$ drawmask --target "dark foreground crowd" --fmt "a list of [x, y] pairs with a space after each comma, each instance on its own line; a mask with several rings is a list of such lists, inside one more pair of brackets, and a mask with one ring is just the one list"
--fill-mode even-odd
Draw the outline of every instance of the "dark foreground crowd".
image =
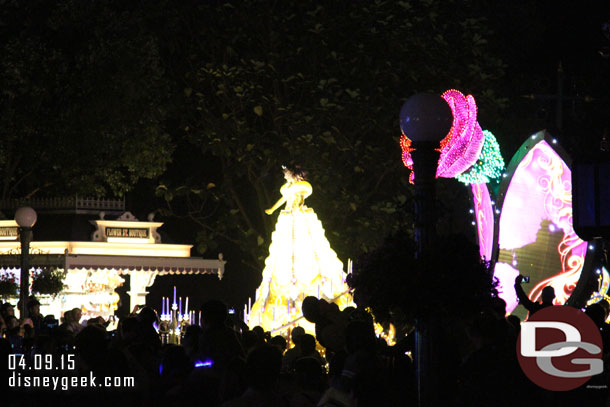
[[[0, 341], [0, 354], [5, 365], [0, 388], [0, 406], [56, 405], [155, 406], [276, 406], [280, 407], [335, 406], [417, 406], [417, 383], [414, 365], [410, 356], [414, 351], [414, 334], [407, 335], [391, 347], [375, 335], [372, 320], [368, 313], [352, 308], [341, 311], [322, 300], [308, 297], [303, 306], [305, 317], [316, 324], [316, 336], [308, 334], [300, 327], [293, 328], [288, 342], [284, 337], [271, 335], [259, 327], [249, 330], [247, 326], [227, 313], [227, 307], [220, 301], [209, 301], [202, 305], [202, 324], [187, 327], [181, 345], [163, 344], [154, 327], [158, 320], [155, 310], [146, 307], [120, 320], [116, 330], [108, 331], [104, 320], [97, 317], [79, 325], [80, 309], [67, 311], [60, 322], [51, 317], [41, 317], [37, 302], [30, 303], [30, 319], [18, 321], [10, 304], [0, 306], [2, 337]], [[519, 367], [515, 349], [521, 321], [514, 317], [505, 318], [505, 303], [499, 298], [483, 312], [457, 319], [439, 317], [434, 332], [429, 370], [434, 373], [433, 381], [435, 388], [428, 393], [444, 406], [576, 406], [586, 402], [604, 407], [608, 401], [608, 369], [580, 388], [569, 392], [551, 392], [540, 389], [526, 378]], [[119, 381], [117, 386], [96, 387], [36, 388], [24, 385], [25, 376], [60, 377], [133, 378], [131, 384]], [[590, 307], [588, 313], [599, 326], [606, 342], [609, 331], [604, 322], [610, 312], [605, 302]], [[608, 347], [604, 363], [608, 367]]]

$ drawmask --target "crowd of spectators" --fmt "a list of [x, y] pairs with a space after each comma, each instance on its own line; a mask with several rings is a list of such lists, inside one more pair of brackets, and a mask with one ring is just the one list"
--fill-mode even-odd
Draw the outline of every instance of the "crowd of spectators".
[[[407, 335], [392, 346], [376, 336], [370, 314], [355, 308], [340, 310], [335, 306], [309, 296], [302, 307], [305, 317], [315, 324], [315, 336], [298, 326], [292, 329], [289, 337], [275, 336], [259, 327], [250, 330], [242, 321], [228, 314], [226, 305], [214, 299], [203, 304], [201, 325], [192, 325], [186, 329], [180, 345], [163, 344], [155, 328], [158, 319], [155, 311], [147, 306], [121, 319], [116, 330], [108, 330], [106, 321], [96, 317], [83, 322], [80, 309], [67, 310], [59, 321], [50, 316], [41, 317], [37, 301], [29, 303], [30, 318], [21, 321], [15, 318], [13, 306], [5, 302], [0, 308], [0, 353], [4, 361], [9, 354], [22, 355], [31, 363], [39, 355], [53, 355], [55, 363], [68, 354], [75, 356], [74, 366], [18, 372], [13, 369], [6, 370], [0, 397], [6, 406], [38, 405], [60, 403], [113, 406], [190, 405], [233, 407], [244, 406], [312, 407], [417, 405], [417, 382], [412, 356], [414, 352], [414, 333]], [[505, 317], [505, 303], [497, 297], [489, 308], [476, 315], [466, 315], [460, 320], [438, 320], [431, 347], [439, 352], [434, 359], [440, 365], [431, 367], [437, 371], [435, 397], [447, 406], [569, 405], [586, 400], [606, 400], [608, 373], [590, 379], [592, 384], [600, 384], [602, 390], [585, 388], [559, 395], [539, 388], [525, 377], [518, 364], [515, 349], [520, 326], [518, 317]], [[58, 389], [7, 387], [11, 374], [64, 376], [133, 377], [134, 386]], [[610, 331], [604, 321], [608, 316], [608, 304], [603, 301], [586, 310], [602, 331], [606, 345]], [[605, 361], [608, 366], [608, 346], [605, 351]]]

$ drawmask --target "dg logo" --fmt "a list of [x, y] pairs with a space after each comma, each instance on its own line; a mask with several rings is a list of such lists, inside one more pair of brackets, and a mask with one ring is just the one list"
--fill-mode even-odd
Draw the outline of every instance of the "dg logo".
[[599, 329], [590, 318], [578, 309], [567, 306], [554, 306], [545, 308], [537, 312], [527, 321], [521, 324], [521, 330], [517, 343], [517, 354], [519, 363], [523, 371], [530, 380], [539, 386], [548, 390], [557, 391], [566, 391], [574, 389], [586, 383], [592, 376], [603, 372], [602, 349], [602, 340]]

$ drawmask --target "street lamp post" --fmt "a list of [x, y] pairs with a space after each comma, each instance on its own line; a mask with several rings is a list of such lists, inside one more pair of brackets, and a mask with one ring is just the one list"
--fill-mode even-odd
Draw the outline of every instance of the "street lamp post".
[[434, 241], [436, 232], [435, 181], [438, 160], [440, 154], [438, 150], [440, 141], [448, 134], [452, 124], [452, 112], [446, 101], [438, 95], [420, 93], [410, 97], [403, 105], [400, 112], [400, 124], [403, 132], [412, 142], [412, 146], [415, 150], [411, 152], [413, 163], [415, 193], [414, 198], [414, 230], [418, 257], [422, 256], [424, 252], [428, 251]]
[[32, 228], [35, 224], [37, 220], [37, 213], [30, 207], [20, 207], [15, 214], [15, 220], [19, 226], [19, 232], [21, 245], [20, 268], [20, 318], [22, 319], [28, 317], [27, 306], [26, 302], [29, 296], [29, 271], [30, 267], [29, 262], [29, 249], [32, 238]]
[[[437, 166], [440, 154], [439, 143], [450, 131], [452, 123], [452, 112], [446, 101], [438, 95], [421, 93], [412, 96], [403, 105], [400, 112], [400, 125], [403, 132], [412, 142], [412, 152], [414, 180], [414, 233], [417, 258], [423, 260], [430, 258], [433, 245], [436, 238], [436, 214], [435, 181]], [[418, 402], [419, 406], [440, 406], [438, 381], [441, 371], [438, 345], [439, 323], [433, 316], [427, 315], [416, 318], [415, 355], [415, 363], [417, 379]]]

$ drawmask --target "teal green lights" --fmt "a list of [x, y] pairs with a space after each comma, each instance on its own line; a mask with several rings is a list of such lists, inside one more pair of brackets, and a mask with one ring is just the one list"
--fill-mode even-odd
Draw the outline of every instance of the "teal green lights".
[[494, 135], [489, 130], [484, 130], [484, 143], [480, 154], [476, 162], [467, 170], [461, 174], [457, 175], [456, 179], [466, 184], [487, 183], [494, 179], [499, 178], [505, 168], [505, 164], [500, 152], [500, 147]]

